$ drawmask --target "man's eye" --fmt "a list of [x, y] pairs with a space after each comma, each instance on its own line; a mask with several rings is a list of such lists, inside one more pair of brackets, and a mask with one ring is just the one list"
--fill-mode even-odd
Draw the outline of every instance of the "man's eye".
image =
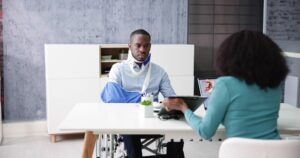
[[136, 44], [136, 47], [140, 48], [142, 46], [140, 44]]

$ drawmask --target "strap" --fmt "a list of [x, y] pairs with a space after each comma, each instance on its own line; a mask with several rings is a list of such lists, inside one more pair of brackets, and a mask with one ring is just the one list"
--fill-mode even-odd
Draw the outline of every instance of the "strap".
[[143, 94], [147, 91], [146, 90], [148, 87], [150, 81], [151, 71], [152, 63], [149, 63], [149, 67], [145, 78], [141, 92], [141, 94]]

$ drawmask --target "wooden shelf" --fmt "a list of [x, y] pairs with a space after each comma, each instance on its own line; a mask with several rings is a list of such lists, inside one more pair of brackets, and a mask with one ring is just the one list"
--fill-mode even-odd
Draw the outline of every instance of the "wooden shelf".
[[116, 59], [112, 59], [110, 60], [101, 60], [101, 63], [115, 63], [123, 61], [123, 60]]
[[108, 74], [110, 73], [104, 73], [99, 76], [103, 78], [104, 77], [108, 77]]
[[100, 70], [100, 77], [103, 74], [107, 74], [107, 72], [109, 72], [113, 64], [124, 61], [120, 59], [123, 59], [120, 54], [127, 53], [128, 53], [129, 49], [127, 45], [116, 45], [110, 44], [112, 45], [101, 45], [99, 52], [100, 59], [105, 56], [111, 56], [112, 59], [106, 60], [100, 60], [101, 69]]

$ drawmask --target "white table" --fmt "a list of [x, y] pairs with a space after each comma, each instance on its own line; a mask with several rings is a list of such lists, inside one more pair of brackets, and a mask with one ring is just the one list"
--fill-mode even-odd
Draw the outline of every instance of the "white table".
[[[108, 103], [79, 103], [72, 109], [60, 125], [60, 130], [81, 130], [85, 132], [96, 134], [104, 133], [117, 134], [165, 134], [168, 139], [168, 137], [187, 138], [194, 138], [198, 139], [200, 138], [183, 119], [179, 120], [171, 120], [163, 121], [155, 117], [153, 118], [144, 118], [140, 116], [138, 104], [114, 103], [106, 104]], [[279, 116], [278, 125], [281, 134], [287, 134], [300, 135], [300, 110], [287, 104], [282, 104]], [[86, 138], [88, 142], [85, 143], [84, 150], [88, 150], [92, 153], [95, 141], [95, 140], [90, 141]], [[224, 138], [224, 128], [220, 126], [217, 132], [213, 139]], [[201, 116], [206, 115], [202, 107], [195, 112]], [[83, 157], [91, 157], [91, 153], [88, 154], [83, 154]], [[92, 139], [96, 138], [91, 135]]]

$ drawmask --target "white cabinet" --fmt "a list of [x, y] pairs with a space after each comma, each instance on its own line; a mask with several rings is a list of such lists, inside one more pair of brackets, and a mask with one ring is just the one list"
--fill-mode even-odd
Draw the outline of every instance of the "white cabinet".
[[[61, 44], [45, 44], [45, 64], [46, 86], [47, 122], [48, 128], [48, 132], [52, 137], [52, 141], [55, 141], [55, 134], [72, 133], [79, 132], [81, 131], [72, 131], [68, 132], [59, 130], [58, 126], [63, 119], [76, 103], [83, 102], [100, 102], [100, 94], [107, 81], [107, 75], [105, 74], [112, 64], [121, 61], [117, 60], [119, 53], [128, 50], [127, 45], [125, 44], [112, 44], [108, 45], [104, 44], [96, 45]], [[152, 45], [151, 49], [152, 57], [152, 62], [156, 63], [165, 69], [168, 74], [175, 92], [179, 95], [194, 95], [194, 45]], [[101, 60], [101, 56], [110, 54], [111, 52], [113, 59], [111, 60]]]
[[99, 86], [99, 78], [75, 79], [61, 79], [63, 80], [58, 79], [48, 80], [47, 83], [47, 106], [47, 113], [48, 133], [51, 134], [65, 133], [65, 131], [60, 131], [57, 127], [66, 115], [72, 108], [76, 103], [81, 102], [99, 102], [99, 95], [100, 91]]
[[59, 130], [58, 127], [60, 123], [76, 103], [81, 102], [95, 102], [99, 101], [100, 86], [99, 85], [99, 45], [45, 45], [45, 64], [46, 86], [47, 121], [48, 132], [51, 136], [51, 140], [55, 143], [55, 134], [69, 133], [73, 133], [78, 131], [72, 131], [68, 132]]
[[172, 76], [172, 75], [168, 78], [170, 78], [171, 84], [173, 87], [177, 95], [193, 95], [194, 93], [194, 76], [183, 76], [177, 75], [179, 76]]
[[193, 76], [194, 74], [194, 46], [192, 45], [152, 45], [151, 48], [151, 58], [152, 62], [159, 64], [161, 67], [165, 69], [169, 76]]
[[[167, 74], [168, 74], [172, 85], [177, 95], [193, 95], [194, 93], [194, 45], [174, 44], [172, 45], [152, 45], [151, 48], [151, 58], [152, 62], [159, 64], [162, 68], [166, 70]], [[160, 95], [160, 99], [162, 98]]]
[[45, 55], [46, 77], [47, 79], [51, 79], [84, 78], [97, 78], [99, 73], [99, 45], [66, 45], [62, 44], [60, 45], [45, 45]]

